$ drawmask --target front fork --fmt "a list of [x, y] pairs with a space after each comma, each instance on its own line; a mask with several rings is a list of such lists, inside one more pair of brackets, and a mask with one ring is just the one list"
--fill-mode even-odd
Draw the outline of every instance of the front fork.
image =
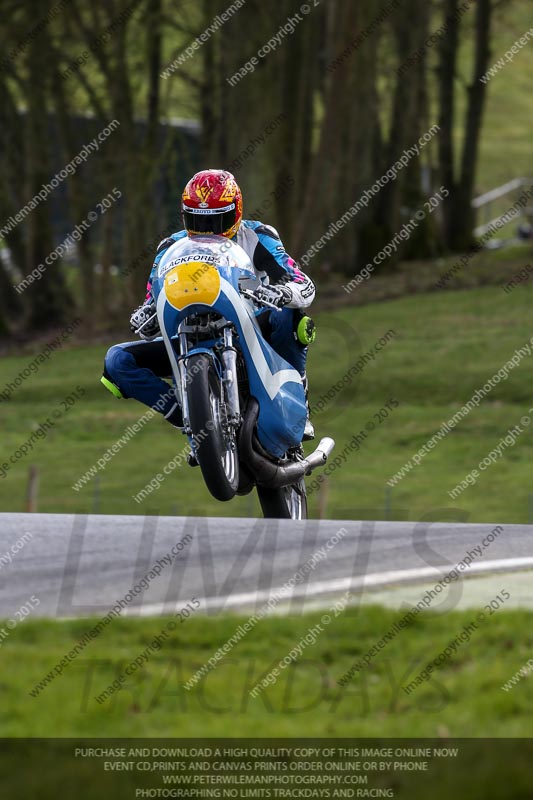
[[[241, 420], [237, 370], [237, 351], [233, 344], [233, 330], [229, 325], [223, 329], [223, 348], [221, 354], [221, 358], [223, 369], [222, 379], [227, 400], [227, 421], [233, 426], [237, 427]], [[187, 358], [189, 354], [189, 349], [187, 335], [183, 329], [184, 325], [178, 326], [179, 356], [178, 362], [179, 368], [181, 403], [185, 431], [189, 436], [190, 432], [188, 400], [187, 395]]]
[[191, 432], [189, 420], [189, 413], [187, 391], [187, 358], [189, 349], [187, 337], [186, 333], [182, 330], [184, 326], [183, 323], [178, 326], [179, 356], [178, 362], [179, 370], [180, 384], [179, 389], [185, 433], [190, 437], [192, 432]]
[[233, 426], [237, 426], [240, 422], [241, 417], [238, 386], [237, 365], [237, 352], [233, 344], [233, 332], [231, 326], [224, 327], [224, 346], [221, 354], [221, 358], [223, 365], [223, 373], [222, 380], [225, 387], [228, 406], [228, 422]]

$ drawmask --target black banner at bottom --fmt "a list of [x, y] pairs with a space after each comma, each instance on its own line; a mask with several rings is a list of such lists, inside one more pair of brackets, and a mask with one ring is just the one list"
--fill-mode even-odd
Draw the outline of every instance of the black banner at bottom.
[[250, 798], [334, 800], [338, 798], [398, 798], [402, 800], [463, 800], [528, 800], [533, 797], [533, 739], [240, 739], [0, 739], [0, 795], [3, 800], [55, 800], [67, 795], [78, 800], [136, 800], [142, 798]]

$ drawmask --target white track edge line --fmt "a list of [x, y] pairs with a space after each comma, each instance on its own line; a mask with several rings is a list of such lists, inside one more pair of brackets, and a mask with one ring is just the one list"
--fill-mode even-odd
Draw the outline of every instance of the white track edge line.
[[[441, 573], [434, 567], [420, 567], [409, 569], [376, 573], [362, 576], [333, 579], [311, 583], [304, 587], [296, 587], [292, 593], [286, 593], [279, 603], [286, 603], [299, 598], [312, 598], [318, 594], [328, 594], [343, 591], [370, 588], [381, 588], [389, 585], [423, 581], [427, 579], [439, 579], [449, 574], [456, 567], [452, 567]], [[272, 596], [283, 593], [283, 586], [272, 589], [241, 593], [224, 598], [217, 597], [199, 598], [203, 610], [211, 608], [229, 608], [244, 605], [254, 605], [260, 602], [266, 603]], [[500, 559], [475, 563], [465, 569], [461, 574], [465, 576], [470, 573], [480, 574], [510, 570], [514, 571], [526, 568], [533, 568], [533, 557], [522, 557], [520, 558]], [[126, 609], [121, 616], [155, 616], [175, 612], [182, 601], [177, 599], [173, 604], [165, 603], [150, 604], [136, 609]]]

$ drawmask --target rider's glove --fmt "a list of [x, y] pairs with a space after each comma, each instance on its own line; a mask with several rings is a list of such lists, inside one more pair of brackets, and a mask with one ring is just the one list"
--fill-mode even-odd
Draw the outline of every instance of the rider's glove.
[[279, 301], [275, 304], [280, 308], [282, 308], [290, 303], [293, 299], [293, 295], [292, 291], [290, 287], [285, 285], [279, 285], [275, 287], [280, 293]]
[[266, 303], [274, 306], [279, 309], [291, 302], [293, 296], [290, 288], [282, 285], [276, 286], [272, 286], [268, 286], [260, 287], [255, 290], [254, 294], [259, 304]]
[[157, 316], [155, 303], [152, 302], [141, 306], [135, 310], [131, 316], [130, 321], [131, 330], [142, 338], [149, 341], [157, 337], [160, 332], [159, 324]]

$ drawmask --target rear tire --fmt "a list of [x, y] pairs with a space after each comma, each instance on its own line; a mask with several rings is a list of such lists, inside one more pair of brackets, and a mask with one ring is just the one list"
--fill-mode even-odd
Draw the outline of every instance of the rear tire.
[[239, 486], [239, 463], [234, 431], [228, 436], [228, 428], [225, 424], [225, 399], [222, 384], [212, 358], [202, 354], [191, 356], [188, 360], [187, 396], [190, 422], [197, 458], [206, 486], [216, 500], [227, 501], [234, 497]]
[[257, 491], [264, 518], [293, 519], [299, 520], [307, 519], [307, 499], [304, 479], [302, 477], [297, 483], [289, 486], [276, 489], [271, 489], [257, 485]]

